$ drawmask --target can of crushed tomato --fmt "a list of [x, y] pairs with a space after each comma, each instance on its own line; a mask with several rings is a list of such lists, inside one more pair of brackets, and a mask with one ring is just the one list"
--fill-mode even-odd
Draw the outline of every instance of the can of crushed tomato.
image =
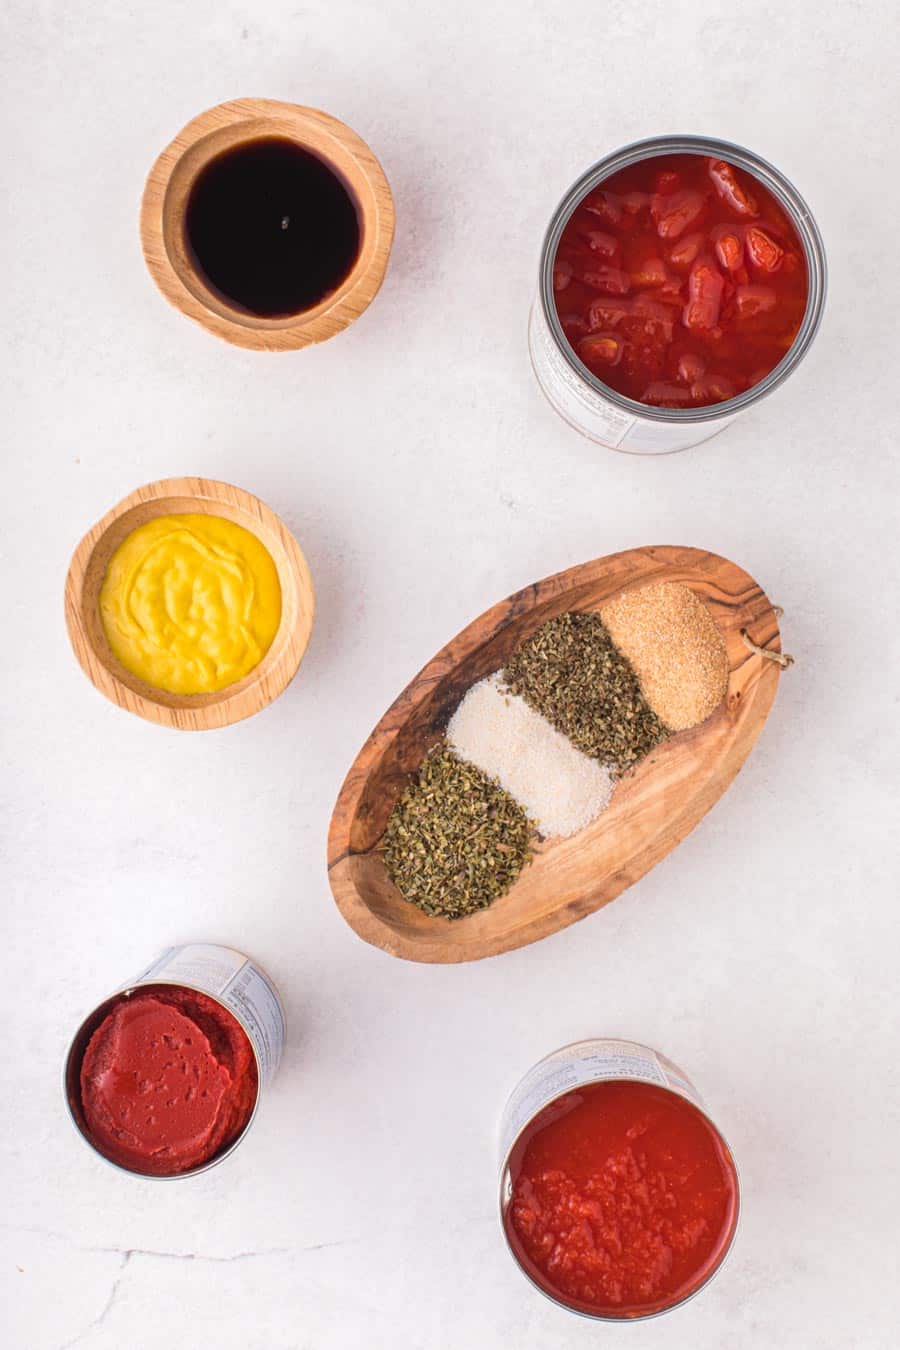
[[255, 1119], [261, 1094], [275, 1076], [283, 1053], [286, 1030], [284, 1009], [274, 984], [256, 963], [232, 948], [214, 944], [188, 944], [169, 948], [139, 975], [97, 1006], [81, 1023], [64, 1058], [63, 1090], [69, 1114], [78, 1132], [93, 1151], [118, 1170], [152, 1179], [197, 1175], [220, 1163], [242, 1142]]
[[[550, 404], [571, 425], [594, 442], [632, 454], [662, 454], [682, 450], [713, 437], [745, 410], [776, 389], [798, 365], [810, 347], [821, 322], [826, 294], [826, 263], [823, 242], [812, 213], [798, 191], [780, 171], [754, 153], [730, 142], [697, 136], [664, 136], [633, 143], [596, 163], [567, 192], [552, 217], [541, 251], [538, 287], [529, 322], [529, 349], [535, 376]], [[591, 338], [591, 312], [560, 316], [553, 274], [563, 234], [576, 212], [614, 175], [661, 156], [698, 156], [743, 171], [778, 205], [802, 248], [807, 280], [806, 304], [789, 346], [777, 363], [754, 374], [752, 383], [721, 379], [705, 404], [674, 387], [659, 407], [643, 400], [640, 392], [625, 393], [603, 380], [600, 363], [591, 368], [579, 354], [580, 343]], [[609, 300], [598, 327], [608, 332], [610, 360], [621, 364], [621, 350], [615, 344], [637, 309], [655, 314], [657, 324], [678, 323], [691, 282], [683, 270], [682, 293], [638, 289], [658, 282], [654, 276], [633, 288], [620, 266], [599, 265], [580, 279], [600, 279]], [[760, 306], [770, 301], [752, 264], [740, 277], [747, 318], [724, 345], [756, 341]], [[604, 262], [621, 262], [607, 221], [599, 220], [595, 238], [608, 241]], [[728, 305], [739, 267], [719, 277], [715, 258], [711, 258], [714, 285], [724, 285]], [[667, 268], [666, 240], [660, 239], [659, 258], [652, 259], [664, 288]], [[698, 247], [715, 249], [714, 230]], [[681, 240], [694, 238], [686, 225]], [[625, 195], [634, 198], [651, 195], [633, 192]], [[673, 307], [665, 317], [665, 301]], [[714, 319], [709, 332], [718, 332]], [[649, 299], [655, 293], [663, 303]]]
[[500, 1220], [507, 1246], [520, 1270], [540, 1292], [566, 1310], [601, 1321], [640, 1320], [673, 1310], [698, 1293], [721, 1268], [735, 1237], [740, 1206], [738, 1173], [729, 1148], [688, 1076], [666, 1057], [641, 1044], [615, 1039], [591, 1039], [571, 1044], [541, 1059], [515, 1088], [504, 1109], [500, 1129]]

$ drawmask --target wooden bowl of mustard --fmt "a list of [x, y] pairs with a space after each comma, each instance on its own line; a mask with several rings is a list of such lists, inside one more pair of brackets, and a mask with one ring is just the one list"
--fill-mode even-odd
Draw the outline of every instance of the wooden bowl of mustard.
[[73, 553], [65, 588], [65, 619], [76, 659], [95, 687], [115, 704], [146, 719], [184, 731], [220, 728], [254, 714], [274, 700], [293, 679], [307, 646], [314, 618], [314, 589], [306, 559], [293, 535], [271, 509], [246, 490], [218, 481], [192, 477], [156, 481], [131, 492], [88, 531]]

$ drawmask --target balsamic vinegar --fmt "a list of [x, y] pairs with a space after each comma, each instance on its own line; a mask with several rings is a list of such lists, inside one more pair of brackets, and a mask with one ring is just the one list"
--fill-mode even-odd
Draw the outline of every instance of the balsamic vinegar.
[[185, 217], [186, 238], [196, 262], [211, 286], [230, 302], [262, 318], [288, 317], [312, 308], [336, 290], [351, 271], [360, 249], [360, 222], [355, 200], [339, 176], [318, 156], [285, 137], [266, 137], [240, 144], [216, 157], [201, 171], [189, 195]]

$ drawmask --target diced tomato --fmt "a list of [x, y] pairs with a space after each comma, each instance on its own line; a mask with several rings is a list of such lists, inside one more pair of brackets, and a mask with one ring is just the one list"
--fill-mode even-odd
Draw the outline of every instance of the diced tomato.
[[672, 341], [675, 321], [673, 311], [665, 306], [649, 304], [645, 309], [638, 309], [638, 301], [644, 297], [639, 297], [635, 300], [596, 300], [588, 309], [588, 322], [592, 335], [597, 332], [606, 333], [610, 330], [623, 334], [631, 351], [653, 351], [655, 361], [657, 352], [661, 356], [666, 346]]
[[718, 322], [724, 287], [724, 280], [711, 258], [703, 257], [693, 265], [688, 282], [689, 299], [684, 309], [683, 320], [685, 327], [693, 331], [708, 331], [713, 329]]
[[621, 358], [623, 344], [620, 338], [612, 334], [591, 334], [581, 340], [578, 347], [579, 354], [588, 366], [596, 365], [613, 366], [617, 364]]
[[705, 201], [701, 193], [691, 190], [683, 190], [667, 196], [657, 196], [654, 200], [652, 211], [658, 234], [662, 239], [674, 241], [699, 221], [705, 210]]
[[663, 319], [667, 321], [671, 321], [671, 315], [663, 305], [645, 293], [636, 296], [632, 303], [633, 312], [643, 317]]
[[610, 266], [584, 270], [581, 275], [583, 282], [592, 289], [611, 295], [625, 295], [631, 290], [631, 281], [627, 273], [618, 268]]
[[617, 327], [625, 318], [633, 313], [632, 302], [628, 300], [597, 299], [590, 304], [587, 311], [587, 320], [589, 328], [592, 332], [608, 328]]
[[585, 230], [582, 236], [591, 250], [605, 260], [619, 262], [621, 255], [621, 246], [618, 240], [611, 234], [598, 230]]
[[650, 298], [645, 292], [635, 297], [632, 304], [632, 315], [639, 321], [635, 326], [637, 333], [655, 340], [661, 339], [667, 343], [673, 341], [675, 317], [672, 308]]
[[670, 170], [664, 170], [656, 174], [654, 185], [656, 193], [663, 196], [672, 194], [681, 188], [681, 180], [680, 176], [677, 172]]
[[743, 318], [755, 317], [768, 312], [774, 308], [777, 301], [777, 295], [771, 287], [759, 284], [746, 284], [738, 287], [735, 294], [735, 301], [738, 314]]
[[735, 273], [742, 268], [744, 256], [744, 245], [742, 235], [729, 227], [718, 227], [712, 231], [710, 236], [714, 243], [716, 255], [722, 267], [729, 273]]
[[686, 236], [675, 245], [669, 252], [669, 260], [675, 267], [687, 269], [695, 260], [704, 246], [705, 241], [703, 233], [695, 232]]
[[597, 190], [586, 199], [583, 204], [586, 210], [609, 226], [617, 226], [621, 224], [623, 213], [621, 199], [616, 195], [605, 191]]
[[718, 197], [740, 217], [750, 218], [758, 214], [757, 202], [754, 197], [745, 191], [738, 180], [735, 169], [725, 161], [710, 159], [709, 163], [709, 175]]
[[622, 195], [622, 205], [625, 212], [629, 215], [633, 216], [650, 207], [652, 200], [652, 194], [645, 192], [629, 192]]
[[660, 287], [666, 284], [669, 277], [664, 261], [658, 257], [653, 257], [648, 259], [637, 268], [631, 271], [631, 280], [636, 287]]
[[680, 385], [659, 381], [648, 384], [640, 400], [652, 406], [665, 406], [674, 407], [690, 405], [693, 401], [693, 396], [690, 390]]
[[735, 396], [737, 392], [734, 382], [721, 375], [709, 374], [701, 377], [692, 384], [690, 391], [692, 399], [696, 402], [702, 404], [725, 401]]
[[553, 270], [553, 286], [555, 291], [562, 291], [570, 284], [573, 274], [573, 269], [571, 263], [564, 259], [557, 258]]
[[706, 371], [706, 361], [696, 353], [686, 352], [680, 357], [678, 365], [678, 377], [680, 381], [690, 384], [698, 380]]
[[705, 377], [707, 387], [714, 398], [719, 401], [724, 401], [733, 397], [737, 394], [738, 390], [734, 382], [723, 375], [710, 374]]
[[644, 383], [665, 376], [667, 346], [661, 338], [652, 336], [635, 328], [632, 336], [626, 339], [622, 361], [608, 381], [617, 385], [620, 375], [626, 378], [635, 385], [634, 397], [639, 398]]
[[746, 233], [746, 245], [748, 254], [752, 264], [760, 270], [769, 273], [777, 271], [781, 266], [784, 256], [784, 249], [765, 231], [758, 226], [749, 227]]
[[673, 306], [677, 309], [683, 308], [684, 302], [684, 297], [680, 286], [671, 281], [667, 281], [662, 287], [646, 290], [641, 293], [649, 299], [660, 304]]

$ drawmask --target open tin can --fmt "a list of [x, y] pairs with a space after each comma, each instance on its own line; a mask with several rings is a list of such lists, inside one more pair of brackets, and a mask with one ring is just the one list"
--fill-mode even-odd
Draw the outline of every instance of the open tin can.
[[[616, 1039], [588, 1039], [566, 1046], [540, 1060], [517, 1085], [506, 1104], [501, 1120], [499, 1197], [500, 1221], [506, 1244], [516, 1264], [532, 1285], [559, 1307], [590, 1319], [607, 1322], [639, 1321], [668, 1312], [686, 1303], [704, 1288], [721, 1268], [732, 1246], [739, 1218], [740, 1194], [737, 1170], [725, 1138], [706, 1110], [696, 1089], [686, 1074], [665, 1056], [642, 1044]], [[733, 1203], [713, 1257], [689, 1291], [647, 1311], [630, 1311], [618, 1315], [589, 1309], [565, 1298], [541, 1280], [540, 1274], [517, 1249], [509, 1230], [509, 1211], [513, 1196], [512, 1165], [535, 1120], [548, 1108], [584, 1086], [614, 1081], [650, 1084], [689, 1101], [710, 1130], [733, 1188]]]
[[[568, 191], [554, 213], [542, 246], [537, 296], [532, 307], [529, 328], [529, 350], [536, 378], [549, 402], [564, 420], [591, 440], [611, 448], [634, 454], [663, 454], [682, 450], [711, 438], [752, 405], [768, 395], [788, 377], [807, 353], [821, 323], [826, 293], [826, 262], [823, 242], [812, 213], [795, 187], [780, 171], [754, 153], [730, 142], [705, 137], [672, 135], [646, 139], [627, 146], [595, 164]], [[581, 361], [565, 335], [557, 313], [553, 285], [553, 270], [560, 239], [571, 215], [586, 196], [616, 172], [644, 160], [670, 154], [691, 154], [723, 159], [757, 179], [776, 198], [793, 225], [805, 254], [808, 282], [806, 309], [794, 342], [779, 363], [760, 381], [733, 398], [705, 406], [685, 408], [656, 407], [636, 401], [607, 386]]]
[[[150, 1180], [170, 1180], [196, 1175], [218, 1165], [240, 1145], [254, 1122], [264, 1088], [273, 1080], [283, 1053], [286, 1026], [283, 1007], [275, 986], [264, 972], [245, 955], [233, 949], [215, 944], [190, 944], [169, 948], [136, 978], [118, 989], [86, 1017], [74, 1036], [64, 1062], [63, 1089], [69, 1115], [87, 1145], [109, 1165], [126, 1174]], [[258, 1090], [249, 1116], [237, 1136], [211, 1157], [193, 1167], [169, 1174], [145, 1172], [130, 1168], [107, 1156], [92, 1140], [85, 1121], [81, 1089], [81, 1065], [92, 1035], [116, 1005], [136, 992], [161, 986], [173, 986], [207, 996], [234, 1018], [245, 1033], [255, 1060]]]

